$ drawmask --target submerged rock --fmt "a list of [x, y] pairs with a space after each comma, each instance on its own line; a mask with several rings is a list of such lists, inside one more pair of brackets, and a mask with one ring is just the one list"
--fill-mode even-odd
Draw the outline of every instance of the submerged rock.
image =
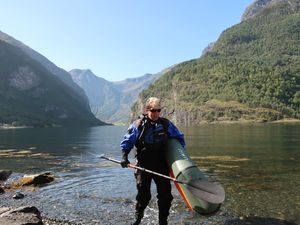
[[24, 206], [26, 207], [22, 207], [15, 209], [10, 209], [6, 207], [2, 208], [0, 208], [0, 224], [11, 225], [28, 225], [26, 224], [35, 225], [43, 225], [43, 224], [40, 211], [34, 206]]
[[33, 175], [25, 175], [22, 179], [22, 184], [25, 185], [32, 185], [37, 186], [52, 182], [54, 179], [54, 175], [48, 172], [46, 173], [39, 174]]
[[[54, 175], [48, 172], [39, 174], [31, 175], [24, 175], [24, 176], [20, 178], [16, 177], [13, 179], [11, 179], [9, 183], [5, 184], [2, 188], [4, 192], [11, 191], [15, 191], [22, 188], [29, 191], [35, 191], [37, 187], [40, 187], [44, 185], [45, 184], [52, 182], [54, 179]], [[1, 195], [1, 191], [0, 189], [0, 193]]]
[[12, 173], [12, 171], [8, 170], [0, 170], [0, 181], [6, 181]]

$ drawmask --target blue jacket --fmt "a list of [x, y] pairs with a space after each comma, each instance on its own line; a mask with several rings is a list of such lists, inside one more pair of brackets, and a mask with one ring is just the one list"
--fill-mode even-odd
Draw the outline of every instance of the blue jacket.
[[[141, 130], [140, 128], [139, 130], [136, 122], [133, 122], [129, 127], [126, 134], [125, 133], [124, 138], [122, 141], [120, 145], [121, 150], [126, 152], [129, 153], [136, 143], [139, 137]], [[182, 146], [185, 147], [185, 143], [184, 136], [172, 122], [168, 120], [168, 125], [167, 134], [168, 138], [174, 138], [178, 139]]]

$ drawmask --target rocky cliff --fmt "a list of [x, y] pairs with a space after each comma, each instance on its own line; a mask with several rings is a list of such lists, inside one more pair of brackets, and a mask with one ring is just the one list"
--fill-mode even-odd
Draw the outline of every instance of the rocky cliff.
[[257, 0], [252, 3], [252, 4], [248, 6], [242, 16], [242, 21], [244, 21], [254, 17], [260, 15], [260, 13], [269, 8], [276, 7], [276, 5], [280, 4], [284, 4], [286, 5], [285, 7], [290, 9], [296, 11], [299, 9], [300, 5], [300, 1], [298, 0]]
[[72, 83], [68, 84], [59, 77], [55, 75], [38, 60], [33, 59], [23, 48], [17, 46], [21, 44], [10, 44], [16, 40], [1, 32], [0, 39], [0, 101], [0, 124], [6, 124], [16, 126], [60, 126], [83, 125], [88, 126], [105, 124], [95, 118], [90, 109], [84, 93], [78, 85], [74, 83], [70, 77]]

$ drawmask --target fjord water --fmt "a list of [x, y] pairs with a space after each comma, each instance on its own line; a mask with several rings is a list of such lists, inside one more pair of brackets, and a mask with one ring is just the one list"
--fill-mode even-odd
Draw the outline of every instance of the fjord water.
[[[15, 179], [23, 173], [36, 173], [49, 171], [55, 174], [56, 178], [54, 183], [38, 189], [33, 193], [27, 190], [21, 190], [27, 194], [24, 199], [17, 201], [7, 197], [10, 193], [0, 196], [0, 205], [17, 205], [32, 204], [37, 206], [47, 217], [57, 217], [82, 222], [82, 224], [128, 224], [134, 216], [134, 201], [136, 192], [133, 171], [99, 159], [96, 155], [105, 154], [120, 159], [119, 143], [127, 128], [120, 126], [106, 126], [89, 128], [42, 128], [20, 129], [0, 129], [0, 169], [9, 169], [15, 172], [11, 179]], [[226, 200], [217, 216], [236, 214], [241, 221], [251, 218], [257, 221], [279, 221], [284, 220], [299, 224], [300, 220], [300, 123], [296, 124], [256, 124], [208, 125], [197, 127], [180, 127], [185, 134], [188, 152], [192, 158], [211, 180], [221, 183], [226, 191]], [[210, 220], [215, 216], [208, 218], [190, 213], [177, 191], [173, 188], [174, 199], [170, 217], [170, 224], [184, 224], [183, 221], [195, 224]], [[153, 185], [153, 199], [146, 212], [144, 224], [155, 224], [157, 213], [155, 198], [155, 190]]]

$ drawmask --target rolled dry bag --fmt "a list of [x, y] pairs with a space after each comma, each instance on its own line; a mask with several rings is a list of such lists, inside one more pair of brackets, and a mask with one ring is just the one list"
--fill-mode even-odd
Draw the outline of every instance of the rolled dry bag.
[[[189, 180], [199, 179], [206, 180], [204, 175], [195, 164], [188, 155], [185, 149], [181, 145], [177, 139], [169, 139], [167, 142], [166, 148], [165, 150], [166, 158], [170, 171], [170, 175], [180, 181], [185, 182]], [[215, 204], [207, 202], [203, 200], [192, 194], [190, 190], [186, 188], [186, 185], [175, 182], [176, 187], [190, 209], [200, 214], [210, 214], [216, 212], [220, 208], [220, 204]]]

